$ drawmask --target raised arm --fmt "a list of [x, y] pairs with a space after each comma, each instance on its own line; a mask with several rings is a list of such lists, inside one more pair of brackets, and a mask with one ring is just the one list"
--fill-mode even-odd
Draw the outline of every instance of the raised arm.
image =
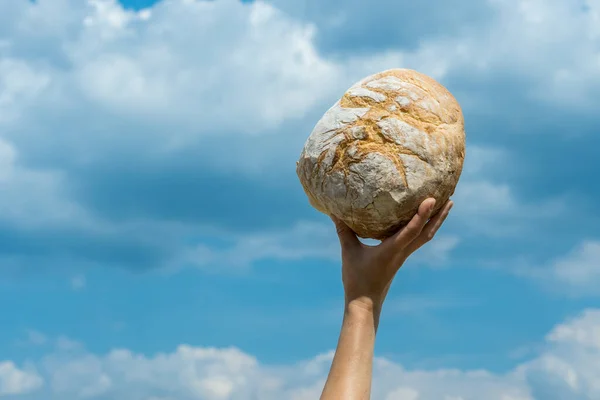
[[432, 239], [439, 228], [446, 218], [452, 206], [451, 200], [434, 216], [430, 219], [435, 203], [435, 199], [427, 199], [420, 206], [417, 213], [406, 227], [376, 246], [368, 246], [361, 243], [349, 227], [333, 217], [342, 249], [342, 278], [345, 294], [345, 305], [343, 322], [336, 351], [324, 389], [320, 400], [366, 400], [370, 399], [375, 338], [382, 306], [392, 281], [397, 272], [410, 254]]

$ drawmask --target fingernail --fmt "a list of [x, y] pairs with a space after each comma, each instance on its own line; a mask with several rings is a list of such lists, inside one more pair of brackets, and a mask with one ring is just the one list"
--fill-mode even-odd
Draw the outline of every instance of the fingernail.
[[432, 212], [435, 206], [436, 202], [436, 200], [434, 199], [431, 204], [429, 211]]

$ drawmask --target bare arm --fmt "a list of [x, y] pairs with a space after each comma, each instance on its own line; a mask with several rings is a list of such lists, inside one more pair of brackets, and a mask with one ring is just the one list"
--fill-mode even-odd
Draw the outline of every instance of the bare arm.
[[337, 348], [328, 378], [321, 399], [346, 399], [350, 400], [359, 399], [369, 399], [371, 388], [371, 380], [373, 356], [379, 310], [375, 310], [358, 303], [348, 303], [345, 308], [342, 326]]
[[382, 306], [392, 281], [397, 272], [409, 255], [433, 238], [435, 234], [447, 216], [453, 202], [448, 202], [437, 215], [430, 219], [435, 200], [427, 199], [420, 206], [418, 212], [406, 227], [377, 246], [367, 246], [361, 243], [353, 232], [342, 222], [334, 219], [342, 249], [342, 277], [345, 293], [345, 302], [344, 317], [336, 351], [324, 389], [320, 400], [366, 400], [370, 399], [375, 338]]

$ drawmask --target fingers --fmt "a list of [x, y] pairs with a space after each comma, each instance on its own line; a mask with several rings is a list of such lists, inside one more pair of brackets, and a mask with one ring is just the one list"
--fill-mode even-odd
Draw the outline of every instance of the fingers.
[[407, 253], [411, 254], [426, 243], [433, 239], [433, 238], [446, 219], [449, 213], [453, 206], [453, 201], [448, 201], [440, 211], [436, 215], [432, 217], [422, 230], [418, 237], [408, 245], [407, 249]]
[[342, 221], [336, 218], [335, 216], [331, 215], [330, 217], [335, 224], [337, 233], [342, 249], [350, 249], [355, 247], [359, 245], [360, 243], [355, 233]]
[[434, 209], [436, 201], [432, 198], [428, 198], [421, 203], [417, 212], [406, 226], [394, 235], [389, 238], [394, 248], [399, 249], [405, 248], [414, 240], [418, 237], [427, 223]]

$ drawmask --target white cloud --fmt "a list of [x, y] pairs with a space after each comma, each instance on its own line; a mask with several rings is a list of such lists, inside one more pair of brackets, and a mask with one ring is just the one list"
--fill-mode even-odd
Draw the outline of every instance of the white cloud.
[[[170, 353], [161, 353], [151, 356], [137, 354], [125, 349], [114, 350], [104, 355], [95, 355], [82, 348], [66, 351], [58, 349], [34, 364], [48, 383], [46, 387], [35, 386], [38, 390], [33, 400], [46, 398], [52, 394], [66, 400], [100, 397], [115, 400], [139, 400], [151, 398], [204, 399], [208, 400], [281, 399], [312, 399], [318, 397], [328, 370], [333, 353], [322, 354], [311, 360], [289, 365], [263, 365], [254, 357], [234, 348], [205, 348], [182, 345]], [[396, 400], [416, 399], [421, 400], [479, 400], [553, 400], [598, 398], [600, 394], [600, 369], [597, 362], [600, 352], [598, 337], [600, 330], [600, 310], [590, 309], [553, 328], [547, 336], [541, 353], [501, 375], [484, 370], [439, 369], [435, 370], [411, 370], [387, 359], [376, 357], [374, 364], [373, 398]], [[4, 370], [14, 371], [15, 367], [10, 363], [3, 363]]]
[[[322, 59], [313, 46], [314, 29], [308, 25], [297, 22], [266, 3], [244, 4], [235, 0], [162, 2], [143, 12], [126, 11], [116, 0], [89, 0], [85, 2], [69, 0], [46, 0], [24, 5], [2, 5], [3, 9], [26, 8], [19, 21], [19, 30], [7, 33], [8, 53], [23, 58], [6, 67], [14, 74], [19, 73], [28, 79], [5, 80], [15, 86], [7, 95], [46, 87], [46, 92], [35, 91], [40, 97], [38, 105], [47, 109], [58, 96], [69, 102], [77, 98], [86, 102], [80, 106], [88, 108], [99, 107], [110, 113], [157, 122], [167, 122], [178, 127], [162, 134], [164, 140], [186, 139], [180, 135], [203, 135], [235, 129], [242, 133], [254, 133], [280, 124], [284, 119], [300, 117], [338, 85], [339, 66]], [[33, 56], [20, 54], [17, 47], [30, 44], [44, 33], [59, 35], [60, 42], [54, 43], [54, 51], [68, 63], [68, 68], [56, 62], [50, 64], [37, 62]], [[42, 85], [29, 78], [37, 73], [44, 77]], [[65, 15], [52, 23], [49, 19], [58, 14]], [[226, 30], [222, 30], [225, 20], [228, 24]], [[133, 134], [144, 134], [139, 130]]]
[[18, 117], [17, 111], [27, 107], [46, 86], [49, 82], [49, 77], [43, 74], [37, 73], [26, 61], [15, 59], [0, 57], [0, 123], [5, 122], [9, 122]]
[[405, 387], [399, 387], [391, 392], [386, 396], [386, 400], [418, 400], [420, 396], [419, 397], [419, 392], [411, 388]]
[[39, 389], [43, 384], [43, 379], [37, 374], [35, 370], [27, 370], [19, 369], [12, 361], [0, 361], [0, 397], [14, 395], [19, 395], [28, 393]]
[[547, 263], [539, 265], [532, 265], [531, 261], [523, 261], [515, 263], [513, 270], [515, 274], [535, 280], [550, 291], [577, 297], [599, 294], [600, 272], [600, 240], [584, 240], [565, 255], [557, 258]]
[[600, 344], [597, 339], [597, 335], [600, 328], [600, 313], [598, 309], [587, 309], [576, 317], [556, 326], [546, 337], [546, 350], [538, 357], [520, 367], [521, 372], [525, 372], [537, 398], [551, 400], [570, 399], [579, 400], [599, 398], [600, 394], [600, 372], [597, 361], [600, 354]]
[[553, 262], [548, 272], [553, 275], [554, 279], [564, 285], [573, 289], [585, 292], [593, 291], [597, 292], [600, 281], [600, 241], [584, 241], [568, 255]]
[[555, 343], [569, 343], [583, 348], [600, 349], [600, 310], [596, 309], [588, 309], [581, 313], [581, 315], [555, 327], [547, 336], [548, 341]]
[[40, 332], [33, 330], [28, 330], [27, 333], [27, 338], [25, 342], [32, 345], [39, 346], [46, 344], [48, 340], [47, 336]]
[[0, 198], [0, 220], [17, 223], [23, 227], [36, 227], [69, 223], [75, 223], [84, 224], [88, 217], [83, 209], [64, 195], [64, 181], [62, 172], [47, 170], [38, 170], [24, 167], [19, 164], [19, 154], [13, 145], [0, 138], [0, 190], [3, 194]]

